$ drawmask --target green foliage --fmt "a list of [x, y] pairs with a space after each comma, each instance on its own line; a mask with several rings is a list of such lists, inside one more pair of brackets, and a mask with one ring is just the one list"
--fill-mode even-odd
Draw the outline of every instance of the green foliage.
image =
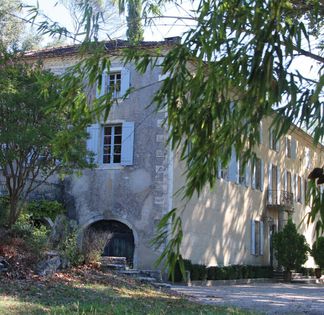
[[[218, 266], [214, 266], [206, 268], [206, 266], [197, 264], [191, 264], [191, 260], [183, 260], [185, 269], [190, 272], [190, 276], [191, 280], [195, 281], [210, 280], [228, 280], [243, 279], [266, 278], [271, 278], [272, 276], [273, 270], [271, 266], [262, 266], [244, 265]], [[174, 282], [181, 282], [185, 280], [182, 275], [178, 263], [175, 269], [175, 273]]]
[[314, 258], [315, 262], [320, 268], [324, 268], [324, 237], [319, 237], [313, 244], [311, 254]]
[[54, 221], [57, 215], [66, 213], [66, 209], [64, 208], [63, 204], [57, 201], [45, 200], [38, 200], [34, 201], [28, 202], [23, 211], [31, 215], [33, 219], [41, 219], [46, 217], [51, 219]]
[[308, 189], [306, 199], [309, 204], [311, 199], [312, 201], [311, 211], [307, 214], [307, 223], [315, 223], [316, 234], [316, 238], [317, 237], [324, 233], [324, 190], [320, 187], [324, 185], [317, 185], [317, 183], [315, 180], [311, 180], [309, 181], [308, 182]]
[[12, 227], [11, 232], [17, 237], [19, 237], [25, 240], [31, 250], [39, 256], [41, 256], [42, 252], [46, 249], [47, 245], [48, 237], [49, 233], [48, 229], [44, 226], [36, 227], [34, 225], [30, 214], [25, 213], [21, 213], [18, 219]]
[[10, 211], [9, 224], [11, 225], [16, 221], [29, 194], [55, 173], [62, 175], [73, 172], [74, 170], [93, 166], [87, 160], [88, 153], [85, 146], [87, 134], [85, 128], [89, 120], [89, 115], [83, 115], [74, 119], [73, 114], [79, 106], [86, 106], [86, 98], [78, 98], [79, 91], [74, 89], [69, 91], [69, 96], [75, 98], [67, 104], [58, 91], [62, 91], [64, 86], [62, 79], [47, 71], [44, 71], [41, 65], [29, 65], [18, 62], [15, 55], [6, 55], [1, 60], [2, 65], [0, 75], [0, 142], [2, 146], [0, 153], [0, 175], [11, 180], [6, 180], [6, 187], [9, 194]]
[[0, 196], [0, 226], [4, 226], [7, 224], [9, 216], [9, 200], [8, 196]]
[[191, 276], [191, 280], [206, 280], [207, 276], [207, 272], [206, 267], [205, 265], [193, 264], [192, 263]]
[[59, 246], [59, 249], [61, 253], [64, 257], [68, 259], [72, 266], [77, 266], [83, 263], [84, 261], [84, 257], [79, 247], [78, 240], [78, 232], [77, 228], [72, 228], [66, 235], [66, 237], [61, 243]]
[[275, 252], [275, 256], [278, 261], [279, 265], [283, 266], [288, 271], [299, 268], [306, 262], [307, 258], [307, 254], [310, 250], [309, 246], [306, 241], [305, 237], [297, 232], [296, 225], [289, 219], [283, 230], [275, 234], [273, 238], [273, 245]]
[[34, 227], [31, 219], [31, 215], [26, 213], [21, 213], [19, 217], [15, 223], [13, 224], [11, 229], [14, 234], [20, 237], [25, 238], [30, 238], [32, 235]]

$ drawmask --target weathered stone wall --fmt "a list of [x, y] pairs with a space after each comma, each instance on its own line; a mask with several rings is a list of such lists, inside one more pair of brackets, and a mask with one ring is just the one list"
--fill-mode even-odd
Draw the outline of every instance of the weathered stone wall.
[[[167, 198], [168, 192], [167, 179], [168, 151], [165, 145], [168, 132], [161, 125], [165, 116], [165, 112], [156, 112], [154, 106], [146, 107], [151, 103], [153, 95], [159, 85], [159, 70], [148, 71], [145, 75], [140, 75], [131, 64], [125, 67], [130, 71], [130, 84], [135, 91], [125, 100], [116, 105], [112, 108], [107, 121], [99, 121], [100, 125], [111, 122], [134, 122], [134, 163], [130, 166], [99, 166], [93, 170], [83, 170], [81, 176], [69, 176], [64, 181], [64, 197], [70, 217], [77, 220], [83, 230], [93, 223], [102, 220], [117, 220], [127, 225], [133, 230], [135, 242], [134, 266], [141, 268], [152, 268], [154, 261], [159, 253], [154, 252], [149, 243], [154, 233], [155, 225], [167, 210]], [[64, 67], [73, 63], [73, 57], [66, 58], [53, 58], [43, 61], [45, 66], [57, 73], [64, 71]], [[121, 63], [115, 57], [111, 67], [122, 67]]]

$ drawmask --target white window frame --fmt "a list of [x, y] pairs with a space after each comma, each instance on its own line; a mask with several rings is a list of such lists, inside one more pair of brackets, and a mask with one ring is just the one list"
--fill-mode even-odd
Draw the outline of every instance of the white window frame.
[[[107, 124], [102, 125], [101, 136], [101, 143], [102, 151], [101, 149], [100, 160], [101, 158], [100, 164], [105, 165], [113, 166], [117, 165], [121, 165], [121, 149], [123, 144], [122, 129], [122, 123], [114, 123], [116, 124], [111, 123], [107, 123]], [[111, 128], [111, 133], [110, 138], [111, 136], [111, 141], [110, 145], [105, 145], [104, 140], [105, 142], [105, 130], [106, 126]], [[114, 158], [115, 154], [114, 153], [115, 145], [120, 145], [120, 152], [119, 157], [120, 155], [120, 161], [115, 163]], [[115, 138], [116, 134], [115, 131], [116, 127], [120, 127], [121, 130], [120, 135], [121, 139], [121, 143], [119, 144], [115, 144]], [[111, 149], [109, 154], [110, 160], [108, 163], [104, 162], [104, 156], [108, 155], [104, 153], [105, 146], [108, 147], [110, 146]]]

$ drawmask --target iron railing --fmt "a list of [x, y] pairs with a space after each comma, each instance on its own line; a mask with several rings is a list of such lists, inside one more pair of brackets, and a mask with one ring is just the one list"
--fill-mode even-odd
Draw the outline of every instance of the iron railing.
[[292, 208], [293, 206], [293, 202], [294, 198], [293, 197], [293, 193], [283, 190], [277, 191], [279, 190], [268, 190], [268, 194], [267, 203], [268, 206], [282, 206], [286, 208]]

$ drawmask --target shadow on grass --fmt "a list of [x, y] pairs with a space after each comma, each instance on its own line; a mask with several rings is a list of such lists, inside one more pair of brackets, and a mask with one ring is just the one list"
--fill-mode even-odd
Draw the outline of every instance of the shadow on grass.
[[124, 286], [112, 286], [95, 283], [74, 282], [70, 283], [51, 282], [49, 281], [45, 284], [41, 282], [23, 280], [4, 283], [0, 281], [0, 314], [12, 315], [41, 314], [106, 314], [155, 314], [240, 314], [252, 314], [250, 313], [231, 308], [223, 308], [201, 305], [190, 302], [184, 299], [153, 290], [145, 286], [130, 287]]

